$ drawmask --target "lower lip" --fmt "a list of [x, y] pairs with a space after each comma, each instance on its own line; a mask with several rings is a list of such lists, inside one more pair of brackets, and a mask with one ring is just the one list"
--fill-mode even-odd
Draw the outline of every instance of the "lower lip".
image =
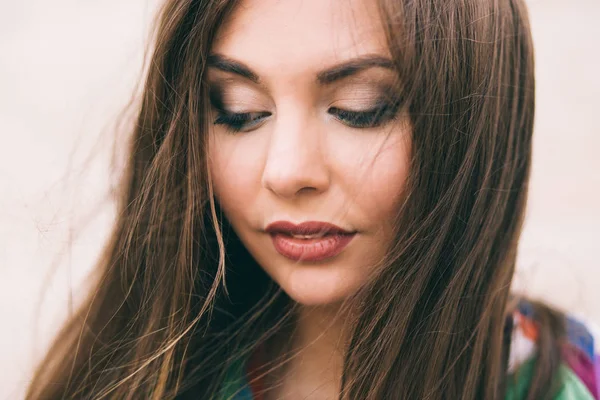
[[295, 261], [305, 261], [314, 262], [324, 260], [336, 256], [347, 246], [354, 237], [356, 233], [343, 235], [339, 234], [327, 235], [318, 239], [301, 239], [280, 233], [270, 234], [275, 248], [279, 253], [285, 257]]

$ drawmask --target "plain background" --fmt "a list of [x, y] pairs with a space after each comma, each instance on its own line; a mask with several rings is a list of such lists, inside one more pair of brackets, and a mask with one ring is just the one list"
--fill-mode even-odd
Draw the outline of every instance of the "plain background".
[[[0, 369], [0, 399], [21, 399], [34, 362], [39, 358], [65, 316], [71, 296], [78, 296], [77, 288], [97, 256], [113, 218], [112, 206], [103, 202], [109, 177], [108, 163], [116, 116], [128, 100], [141, 70], [145, 38], [158, 0], [32, 0], [26, 1], [0, 0]], [[530, 0], [529, 5], [536, 52], [537, 98], [533, 172], [528, 213], [521, 244], [515, 289], [542, 299], [600, 323], [600, 264], [597, 253], [600, 236], [600, 142], [598, 122], [600, 111], [600, 0]], [[48, 287], [40, 303], [43, 286]]]

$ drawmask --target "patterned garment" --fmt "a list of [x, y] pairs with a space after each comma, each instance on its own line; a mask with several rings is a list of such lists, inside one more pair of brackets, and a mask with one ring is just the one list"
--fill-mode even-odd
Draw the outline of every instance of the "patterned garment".
[[[560, 392], [556, 395], [555, 400], [600, 400], [600, 354], [598, 350], [600, 338], [600, 332], [596, 326], [589, 322], [584, 323], [582, 318], [567, 316], [567, 333], [568, 339], [561, 347], [563, 362], [558, 370], [563, 382]], [[517, 400], [524, 399], [534, 371], [537, 338], [539, 333], [536, 325], [532, 318], [533, 310], [531, 304], [521, 301], [508, 324], [511, 343], [508, 364], [509, 379], [507, 385], [506, 400]], [[224, 384], [221, 399], [226, 400], [262, 400], [263, 383], [259, 381], [250, 385], [247, 378], [251, 374], [260, 355], [255, 354], [247, 363], [239, 362], [231, 366]]]
[[[563, 383], [561, 390], [555, 398], [557, 400], [600, 400], [600, 356], [597, 345], [600, 338], [600, 330], [591, 322], [582, 323], [584, 319], [567, 316], [566, 327], [568, 340], [561, 344], [562, 362], [559, 370]], [[528, 303], [522, 300], [512, 315], [513, 327], [508, 367], [508, 371], [512, 379], [507, 389], [507, 400], [523, 399], [532, 376], [535, 363], [536, 345], [539, 332], [533, 318], [533, 307]]]

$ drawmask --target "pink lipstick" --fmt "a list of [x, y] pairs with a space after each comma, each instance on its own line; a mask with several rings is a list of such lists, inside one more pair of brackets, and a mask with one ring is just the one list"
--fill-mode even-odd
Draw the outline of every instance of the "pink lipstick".
[[278, 221], [268, 225], [265, 231], [270, 234], [275, 248], [279, 253], [285, 257], [295, 261], [305, 261], [314, 262], [324, 260], [336, 256], [348, 245], [357, 232], [349, 232], [335, 225], [329, 223], [314, 221], [305, 222], [297, 225], [287, 221]]

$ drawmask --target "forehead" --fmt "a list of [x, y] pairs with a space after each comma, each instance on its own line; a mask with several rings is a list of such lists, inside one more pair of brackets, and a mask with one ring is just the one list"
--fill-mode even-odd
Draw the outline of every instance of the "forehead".
[[218, 31], [211, 51], [237, 59], [252, 67], [258, 74], [296, 77], [306, 74], [311, 74], [328, 66], [359, 56], [368, 54], [389, 55], [384, 31], [382, 27], [375, 0], [245, 0], [240, 3]]

